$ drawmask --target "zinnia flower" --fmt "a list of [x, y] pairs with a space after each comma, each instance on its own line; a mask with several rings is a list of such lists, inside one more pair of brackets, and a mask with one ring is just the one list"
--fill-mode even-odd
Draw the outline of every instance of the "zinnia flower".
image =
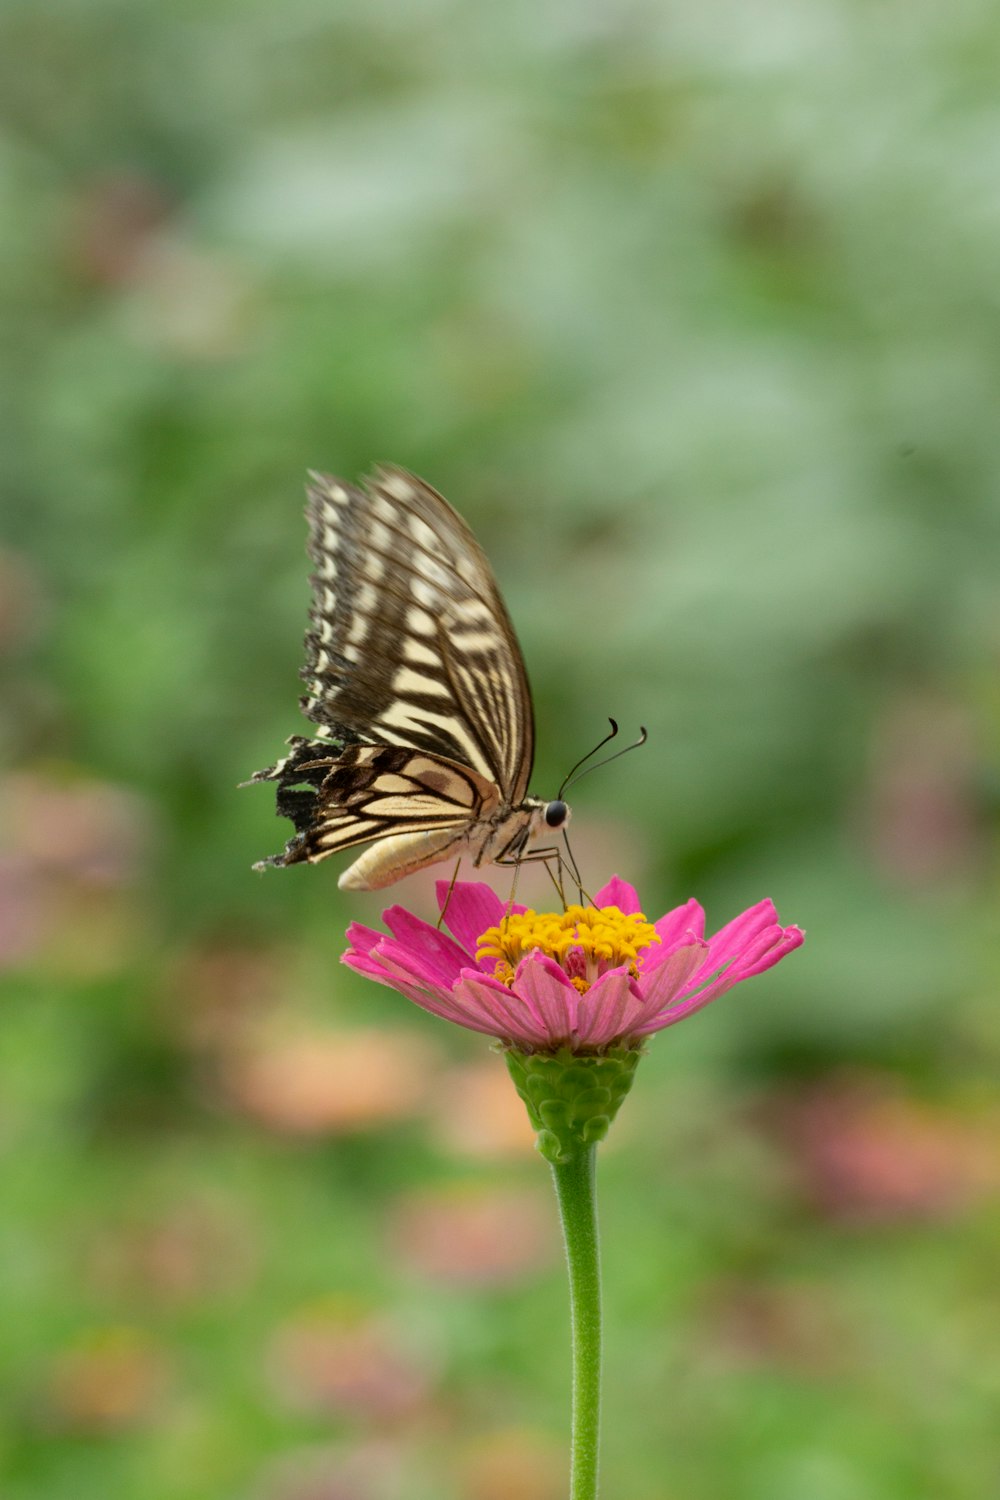
[[452, 937], [396, 905], [383, 913], [389, 934], [353, 923], [343, 961], [355, 970], [397, 990], [427, 1010], [502, 1043], [506, 1065], [536, 1133], [536, 1148], [552, 1167], [569, 1267], [573, 1342], [573, 1429], [570, 1490], [575, 1500], [597, 1500], [602, 1331], [595, 1179], [596, 1151], [629, 1092], [646, 1037], [689, 1016], [738, 983], [771, 967], [804, 940], [798, 927], [781, 927], [771, 901], [760, 901], [706, 940], [704, 911], [694, 900], [649, 923], [633, 887], [616, 877], [598, 892], [592, 904], [547, 914], [508, 906], [482, 882], [437, 883], [438, 899]]
[[593, 907], [571, 906], [561, 913], [539, 913], [516, 906], [509, 908], [485, 883], [473, 882], [438, 883], [436, 892], [452, 937], [396, 905], [383, 912], [391, 936], [359, 924], [350, 925], [344, 962], [358, 972], [395, 989], [425, 1009], [469, 1029], [490, 1035], [521, 1054], [568, 1052], [589, 1057], [616, 1049], [637, 1050], [644, 1038], [691, 1015], [740, 982], [766, 970], [803, 942], [803, 933], [795, 926], [781, 927], [772, 901], [761, 900], [706, 940], [704, 909], [693, 899], [652, 923], [645, 918], [634, 888], [616, 876], [595, 895]]

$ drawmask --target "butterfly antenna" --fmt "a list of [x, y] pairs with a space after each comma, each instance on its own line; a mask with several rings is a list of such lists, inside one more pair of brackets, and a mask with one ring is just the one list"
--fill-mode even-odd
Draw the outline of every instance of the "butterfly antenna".
[[606, 744], [616, 737], [619, 731], [619, 726], [613, 718], [609, 717], [609, 722], [612, 730], [596, 745], [575, 763], [564, 779], [557, 794], [557, 800], [561, 800], [564, 792], [571, 783], [577, 771], [582, 766]]
[[618, 734], [618, 727], [614, 719], [608, 719], [612, 726], [612, 732], [577, 763], [562, 784], [558, 795], [559, 801], [567, 789], [592, 771], [605, 766], [627, 753], [644, 745], [648, 738], [648, 731], [644, 726], [640, 726], [640, 736], [636, 741], [603, 760], [588, 766], [576, 773], [593, 754]]

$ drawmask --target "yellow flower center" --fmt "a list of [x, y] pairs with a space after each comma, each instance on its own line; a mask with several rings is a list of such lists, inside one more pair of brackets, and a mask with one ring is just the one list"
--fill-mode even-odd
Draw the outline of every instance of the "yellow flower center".
[[479, 963], [494, 962], [494, 976], [511, 987], [518, 962], [530, 951], [539, 951], [557, 960], [575, 987], [582, 994], [605, 971], [625, 965], [637, 976], [643, 950], [661, 939], [642, 913], [623, 914], [617, 906], [598, 908], [572, 905], [562, 913], [537, 913], [532, 910], [506, 916], [499, 925], [489, 928], [478, 940], [476, 957]]

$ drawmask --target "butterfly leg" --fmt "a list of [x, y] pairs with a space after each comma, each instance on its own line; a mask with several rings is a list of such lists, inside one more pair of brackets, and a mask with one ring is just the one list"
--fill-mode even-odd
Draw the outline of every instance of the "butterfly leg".
[[[557, 846], [550, 846], [533, 850], [506, 860], [498, 860], [497, 863], [519, 863], [523, 861], [540, 860], [545, 861], [546, 867], [565, 909], [567, 904], [564, 887], [564, 873], [567, 869], [572, 877], [573, 883], [578, 889], [580, 904], [594, 906], [594, 899], [584, 888], [581, 875], [570, 845], [568, 837], [564, 829], [563, 836], [566, 847], [565, 857]], [[552, 866], [554, 861], [557, 873], [553, 873]]]
[[564, 869], [561, 854], [558, 849], [552, 849], [551, 854], [556, 866], [555, 874], [552, 868], [552, 860], [548, 858], [544, 860], [546, 872], [552, 880], [564, 910], [567, 905], [564, 887]]
[[520, 861], [514, 861], [513, 866], [513, 871], [512, 882], [509, 896], [507, 901], [503, 920], [506, 922], [511, 916], [515, 902], [518, 880]]
[[566, 848], [566, 863], [573, 877], [574, 884], [577, 886], [581, 905], [596, 905], [592, 897], [585, 890], [582, 883], [582, 878], [569, 841], [568, 834], [564, 826], [563, 833], [563, 838]]
[[444, 922], [453, 891], [456, 884], [461, 863], [461, 857], [459, 857], [454, 868], [443, 905], [442, 906], [436, 925], [437, 929], [440, 930]]
[[[507, 904], [506, 916], [510, 915], [515, 900], [520, 867], [522, 863], [540, 861], [544, 863], [546, 871], [552, 880], [564, 909], [566, 905], [562, 877], [562, 860], [557, 848], [534, 850], [528, 854], [512, 859], [495, 861], [499, 864], [512, 865], [514, 871], [510, 895]], [[553, 874], [552, 867], [553, 858], [558, 868], [558, 876]]]
[[[495, 859], [496, 865], [513, 865], [515, 869], [515, 879], [514, 884], [516, 889], [517, 870], [522, 863], [535, 862], [543, 862], [564, 907], [566, 906], [563, 877], [564, 863], [559, 849], [553, 845], [549, 847], [532, 849], [525, 853], [507, 853]], [[554, 873], [551, 867], [554, 861], [558, 873]], [[509, 903], [513, 904], [513, 891]]]

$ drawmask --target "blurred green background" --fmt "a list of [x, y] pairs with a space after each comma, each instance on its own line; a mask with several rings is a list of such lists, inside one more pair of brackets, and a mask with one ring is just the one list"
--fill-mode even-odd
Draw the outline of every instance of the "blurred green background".
[[[452, 1030], [338, 966], [344, 925], [383, 904], [337, 893], [337, 864], [251, 874], [284, 841], [269, 788], [235, 789], [304, 727], [296, 707], [307, 592], [301, 481], [310, 465], [352, 477], [384, 458], [422, 473], [467, 516], [496, 566], [535, 684], [540, 745], [533, 790], [547, 795], [612, 715], [651, 730], [649, 747], [580, 785], [574, 842], [592, 888], [615, 868], [638, 884], [651, 916], [695, 893], [715, 926], [767, 893], [810, 934], [801, 954], [655, 1042], [602, 1161], [608, 1321], [605, 1487], [628, 1500], [981, 1500], [1000, 1484], [1000, 1139], [997, 910], [1000, 384], [1000, 18], [984, 0], [929, 4], [457, 4], [450, 0], [290, 0], [287, 4], [10, 0], [0, 15], [2, 663], [0, 1143], [0, 1490], [6, 1500], [556, 1500], [565, 1494], [567, 1316], [554, 1203], [505, 1072], [481, 1037]], [[429, 912], [428, 881], [391, 893]]]

